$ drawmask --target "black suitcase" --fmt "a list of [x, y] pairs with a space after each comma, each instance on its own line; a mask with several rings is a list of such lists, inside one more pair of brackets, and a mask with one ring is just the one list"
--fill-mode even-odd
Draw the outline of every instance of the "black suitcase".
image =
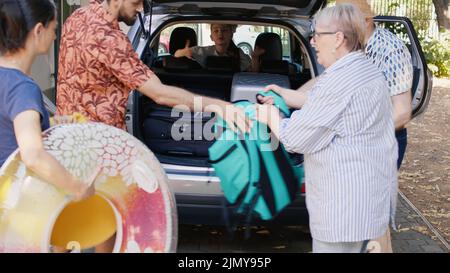
[[179, 156], [201, 157], [208, 158], [208, 149], [215, 141], [214, 135], [212, 129], [215, 119], [212, 113], [192, 112], [184, 112], [176, 111], [171, 108], [155, 104], [151, 104], [145, 107], [145, 117], [143, 123], [143, 129], [145, 144], [156, 154]]

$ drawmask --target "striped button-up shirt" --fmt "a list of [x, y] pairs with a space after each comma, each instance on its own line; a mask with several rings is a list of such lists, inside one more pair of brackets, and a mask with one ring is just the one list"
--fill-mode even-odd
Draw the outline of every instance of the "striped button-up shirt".
[[366, 57], [362, 52], [352, 52], [337, 61], [325, 71], [308, 95], [308, 99], [301, 110], [295, 111], [289, 119], [283, 119], [280, 126], [280, 140], [289, 152], [304, 153], [304, 159], [307, 206], [310, 218], [310, 229], [313, 238], [324, 242], [351, 242], [372, 239], [383, 235], [389, 225], [389, 216], [394, 217], [397, 193], [397, 172], [396, 168], [397, 150], [391, 104], [387, 84], [381, 72]]

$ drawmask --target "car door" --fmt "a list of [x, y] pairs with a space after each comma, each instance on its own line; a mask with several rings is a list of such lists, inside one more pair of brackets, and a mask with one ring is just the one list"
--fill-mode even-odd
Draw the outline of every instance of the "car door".
[[385, 16], [376, 16], [374, 19], [378, 26], [389, 30], [401, 38], [410, 51], [412, 59], [413, 69], [412, 100], [412, 119], [425, 111], [428, 105], [430, 99], [432, 88], [432, 75], [430, 70], [427, 65], [424, 55], [415, 30], [411, 21], [407, 17]]

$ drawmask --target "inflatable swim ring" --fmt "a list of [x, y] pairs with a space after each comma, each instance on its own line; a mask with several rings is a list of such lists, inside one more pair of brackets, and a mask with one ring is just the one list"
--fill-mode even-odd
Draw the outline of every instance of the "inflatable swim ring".
[[96, 194], [90, 198], [81, 202], [71, 202], [70, 197], [59, 189], [43, 181], [23, 164], [18, 149], [9, 157], [0, 170], [0, 252], [49, 252], [54, 246], [69, 249], [82, 250], [92, 248], [115, 235], [114, 252], [175, 252], [177, 243], [177, 218], [175, 201], [167, 183], [167, 177], [159, 162], [150, 150], [134, 137], [122, 130], [100, 123], [86, 123], [82, 124], [66, 124], [54, 126], [43, 133], [44, 148], [74, 175], [84, 181], [96, 176], [95, 183]]

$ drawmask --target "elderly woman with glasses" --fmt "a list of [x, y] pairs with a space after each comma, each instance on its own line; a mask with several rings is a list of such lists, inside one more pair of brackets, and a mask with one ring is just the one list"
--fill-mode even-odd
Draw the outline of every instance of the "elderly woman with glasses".
[[[396, 188], [397, 178], [396, 166], [397, 150], [391, 104], [387, 85], [382, 73], [365, 56], [363, 51], [365, 33], [364, 18], [360, 11], [351, 5], [339, 5], [324, 9], [315, 15], [313, 35], [310, 42], [316, 50], [318, 62], [326, 68], [310, 91], [306, 92], [304, 106], [292, 114], [290, 118], [281, 119], [277, 109], [269, 104], [258, 106], [258, 120], [268, 124], [274, 136], [278, 138], [288, 151], [304, 154], [307, 208], [310, 216], [310, 228], [313, 239], [313, 252], [365, 252], [377, 242], [371, 240], [386, 234], [390, 217], [394, 215], [397, 192]], [[285, 97], [289, 104], [289, 97]]]

